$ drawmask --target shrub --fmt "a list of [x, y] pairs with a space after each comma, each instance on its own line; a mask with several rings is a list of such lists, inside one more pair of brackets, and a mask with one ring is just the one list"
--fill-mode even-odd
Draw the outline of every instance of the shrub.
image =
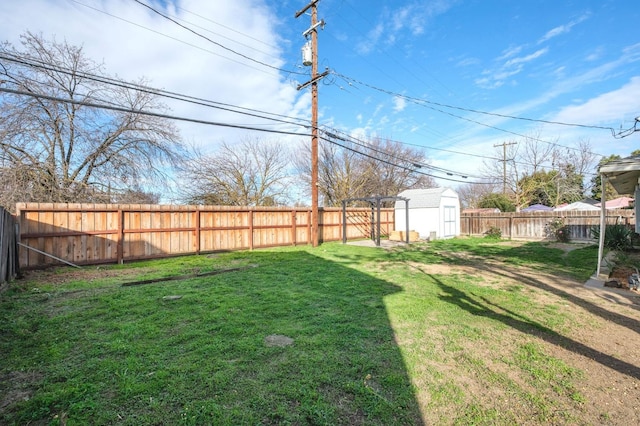
[[[606, 225], [605, 229], [604, 246], [612, 250], [623, 251], [632, 248], [632, 238], [634, 233], [626, 226], [617, 224], [619, 225]], [[600, 239], [600, 227], [591, 227], [591, 236], [596, 239]]]
[[502, 236], [501, 229], [495, 226], [491, 226], [484, 234], [485, 238], [494, 239], [501, 239]]
[[563, 218], [555, 218], [545, 226], [545, 231], [547, 238], [553, 238], [559, 242], [565, 242], [565, 243], [570, 241], [570, 229], [568, 225], [565, 225]]
[[502, 212], [516, 212], [516, 207], [512, 200], [505, 194], [491, 193], [483, 196], [478, 203], [478, 208], [498, 208]]

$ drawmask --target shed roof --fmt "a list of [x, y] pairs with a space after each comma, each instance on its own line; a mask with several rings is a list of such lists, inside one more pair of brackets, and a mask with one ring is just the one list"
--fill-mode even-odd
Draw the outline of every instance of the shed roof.
[[[440, 187], [442, 188], [415, 189], [411, 189], [403, 191], [399, 194], [400, 197], [404, 197], [410, 199], [409, 206], [410, 209], [421, 208], [435, 208], [440, 207], [441, 200], [445, 192], [449, 192], [451, 196], [455, 196], [457, 199], [457, 194], [449, 188]], [[396, 202], [395, 207], [397, 209], [404, 209], [405, 207], [404, 203], [400, 203]]]

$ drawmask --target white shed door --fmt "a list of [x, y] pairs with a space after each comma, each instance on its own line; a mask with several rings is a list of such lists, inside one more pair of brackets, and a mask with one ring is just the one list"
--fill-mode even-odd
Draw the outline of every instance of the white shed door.
[[444, 237], [450, 237], [456, 235], [456, 210], [455, 206], [444, 206]]

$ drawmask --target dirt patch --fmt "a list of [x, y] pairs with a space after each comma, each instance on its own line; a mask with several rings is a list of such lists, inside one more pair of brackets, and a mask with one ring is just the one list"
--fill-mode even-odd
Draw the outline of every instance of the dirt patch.
[[[431, 264], [415, 264], [411, 266], [429, 274], [463, 274], [473, 276], [476, 284], [506, 288], [516, 285], [524, 287], [533, 303], [540, 306], [559, 306], [563, 312], [579, 320], [576, 324], [568, 326], [560, 332], [536, 332], [519, 328], [517, 320], [513, 320], [513, 326], [503, 332], [510, 334], [513, 338], [498, 340], [512, 342], [535, 336], [537, 341], [542, 338], [544, 353], [580, 371], [580, 377], [574, 390], [585, 401], [569, 399], [563, 406], [556, 407], [563, 417], [553, 417], [552, 424], [571, 424], [570, 417], [574, 415], [589, 424], [617, 425], [640, 424], [640, 357], [640, 295], [631, 291], [625, 298], [607, 288], [598, 289], [586, 288], [584, 283], [556, 276], [522, 266], [516, 268], [495, 260], [464, 255], [464, 265]], [[501, 394], [498, 388], [490, 390], [483, 386], [483, 381], [466, 375], [462, 367], [453, 376], [455, 381], [484, 406], [497, 408], [504, 404], [510, 405], [508, 395]], [[487, 371], [501, 368], [499, 363], [491, 363], [491, 357], [501, 352], [500, 348], [486, 348], [487, 342], [475, 342], [470, 340], [461, 351], [464, 358], [466, 352], [486, 361]], [[534, 415], [532, 407], [522, 406], [522, 416], [515, 421], [526, 423], [527, 413]], [[566, 253], [576, 246], [560, 247]], [[437, 331], [431, 340], [437, 344]]]
[[294, 341], [292, 338], [282, 335], [270, 335], [265, 337], [264, 342], [265, 340], [265, 346], [270, 347], [284, 347], [288, 346], [293, 345]]
[[32, 397], [39, 383], [43, 377], [41, 374], [30, 372], [13, 371], [0, 375], [0, 412], [2, 412], [5, 408], [22, 401], [27, 401]]

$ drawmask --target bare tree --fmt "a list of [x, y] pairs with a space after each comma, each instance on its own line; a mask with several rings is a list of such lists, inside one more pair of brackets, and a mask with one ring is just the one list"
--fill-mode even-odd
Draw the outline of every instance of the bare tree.
[[423, 151], [406, 146], [400, 143], [386, 139], [375, 138], [368, 143], [369, 156], [364, 159], [365, 163], [373, 170], [367, 190], [369, 194], [380, 195], [389, 195], [393, 196], [406, 189], [417, 188], [427, 188], [434, 187], [435, 183], [432, 177], [422, 172], [429, 165]]
[[[143, 114], [138, 111], [163, 112], [167, 109], [158, 101], [157, 96], [147, 91], [136, 90], [126, 83], [114, 84], [115, 80], [106, 78], [102, 66], [85, 57], [82, 48], [43, 39], [41, 35], [26, 33], [21, 37], [22, 51], [7, 43], [0, 45], [0, 159], [3, 168], [2, 175], [11, 179], [13, 191], [0, 193], [0, 203], [10, 209], [18, 201], [64, 202], [103, 201], [106, 187], [123, 192], [149, 182], [161, 183], [166, 176], [167, 167], [183, 156], [184, 152], [176, 127], [168, 120]], [[119, 111], [93, 107], [86, 104], [117, 106]]]
[[235, 145], [223, 143], [215, 154], [205, 156], [199, 155], [183, 165], [181, 197], [185, 202], [195, 204], [249, 206], [272, 206], [286, 204], [289, 199], [289, 189], [287, 184], [289, 180], [289, 156], [284, 146], [280, 143], [254, 139], [246, 139]]
[[479, 184], [469, 183], [460, 186], [455, 190], [458, 194], [462, 208], [479, 208], [479, 204], [482, 199], [489, 194], [497, 192], [501, 186], [497, 183], [493, 184]]
[[590, 143], [585, 140], [580, 140], [576, 149], [569, 149], [558, 146], [557, 141], [551, 142], [541, 141], [538, 133], [518, 141], [513, 141], [496, 146], [496, 157], [501, 160], [484, 161], [484, 173], [487, 178], [502, 181], [506, 190], [506, 195], [511, 196], [518, 207], [524, 207], [533, 202], [540, 202], [544, 199], [546, 203], [557, 205], [563, 202], [569, 202], [578, 200], [584, 197], [584, 180], [589, 170], [593, 168], [595, 161], [595, 155], [591, 151]]
[[[319, 194], [324, 206], [341, 206], [342, 200], [380, 195], [394, 196], [405, 189], [435, 187], [433, 179], [419, 171], [422, 165], [427, 165], [427, 161], [422, 151], [405, 146], [400, 143], [384, 139], [375, 138], [366, 143], [341, 138], [337, 141], [323, 138], [319, 146], [318, 175]], [[306, 145], [296, 155], [296, 167], [305, 182], [310, 188], [310, 148]]]

